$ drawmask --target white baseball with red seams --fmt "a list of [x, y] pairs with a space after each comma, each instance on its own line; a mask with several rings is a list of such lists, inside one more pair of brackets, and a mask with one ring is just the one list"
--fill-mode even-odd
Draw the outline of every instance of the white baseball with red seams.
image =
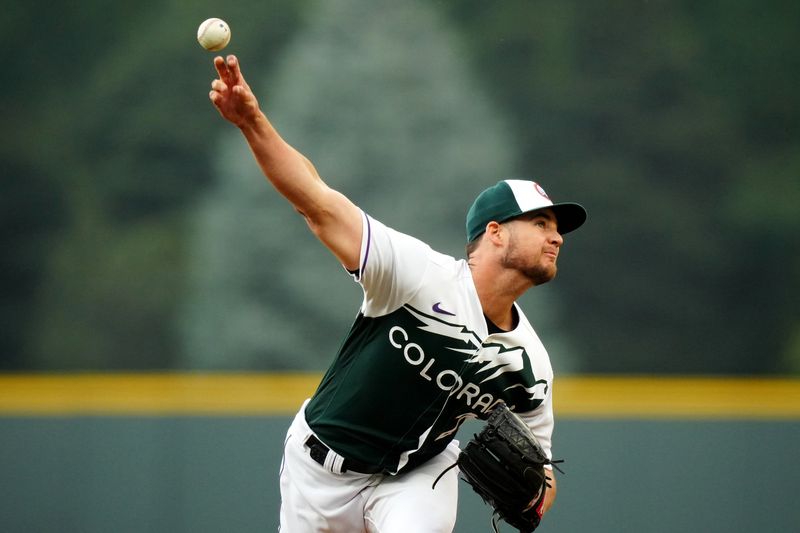
[[212, 51], [218, 51], [223, 49], [229, 44], [231, 37], [231, 32], [229, 26], [224, 20], [217, 18], [209, 18], [199, 25], [197, 33], [197, 39], [201, 46], [207, 50]]

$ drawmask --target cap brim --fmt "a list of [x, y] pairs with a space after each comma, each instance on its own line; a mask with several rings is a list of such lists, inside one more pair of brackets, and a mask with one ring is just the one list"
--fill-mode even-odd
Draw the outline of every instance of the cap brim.
[[587, 213], [584, 207], [578, 203], [568, 202], [564, 202], [542, 207], [527, 212], [541, 211], [542, 210], [551, 209], [556, 216], [558, 227], [558, 232], [563, 235], [577, 229], [584, 224], [587, 218]]

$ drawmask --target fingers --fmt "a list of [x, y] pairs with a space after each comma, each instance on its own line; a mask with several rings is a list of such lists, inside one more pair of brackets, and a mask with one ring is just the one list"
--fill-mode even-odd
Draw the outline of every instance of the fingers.
[[[243, 96], [245, 88], [248, 88], [241, 74], [239, 66], [238, 59], [233, 55], [229, 55], [224, 59], [220, 56], [214, 57], [214, 65], [220, 78], [212, 81], [210, 97], [215, 103], [227, 93], [239, 96]], [[213, 96], [216, 92], [217, 97]]]
[[215, 104], [220, 101], [228, 90], [228, 86], [224, 82], [219, 79], [214, 79], [211, 84], [211, 90], [209, 94], [210, 98]]
[[232, 85], [238, 84], [242, 79], [241, 72], [239, 66], [238, 60], [235, 55], [228, 55], [226, 59], [228, 70], [234, 82]]
[[213, 104], [219, 107], [227, 101], [239, 101], [246, 98], [245, 90], [241, 85], [237, 85], [230, 87], [222, 81], [218, 79], [214, 79], [211, 84], [211, 89], [209, 92], [209, 97]]
[[258, 105], [240, 71], [238, 60], [234, 55], [229, 55], [225, 58], [218, 56], [213, 59], [214, 65], [219, 77], [211, 82], [211, 89], [208, 94], [210, 100], [224, 118], [236, 124], [243, 123], [246, 117], [258, 110]]
[[243, 80], [239, 66], [238, 59], [233, 55], [229, 55], [224, 59], [220, 56], [214, 57], [214, 66], [218, 74], [220, 79], [226, 83], [230, 87], [243, 83]]
[[222, 93], [228, 90], [228, 85], [219, 79], [216, 79], [212, 81], [211, 86], [212, 90], [218, 92]]
[[220, 56], [216, 56], [214, 59], [214, 66], [220, 78], [220, 79], [224, 79], [227, 75], [227, 66], [224, 59]]

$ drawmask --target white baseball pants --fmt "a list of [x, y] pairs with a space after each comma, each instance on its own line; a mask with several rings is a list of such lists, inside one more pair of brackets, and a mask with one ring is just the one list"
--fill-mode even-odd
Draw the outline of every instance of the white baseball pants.
[[[433, 482], [445, 469], [455, 463], [459, 452], [458, 442], [454, 441], [440, 454], [414, 470], [394, 476], [385, 474], [335, 473], [313, 460], [304, 444], [312, 432], [305, 421], [304, 404], [288, 430], [280, 476], [281, 503], [280, 533], [316, 533], [320, 532], [343, 533], [452, 533], [456, 520], [458, 481], [456, 468], [449, 470], [432, 489]], [[325, 461], [333, 465], [337, 461]]]

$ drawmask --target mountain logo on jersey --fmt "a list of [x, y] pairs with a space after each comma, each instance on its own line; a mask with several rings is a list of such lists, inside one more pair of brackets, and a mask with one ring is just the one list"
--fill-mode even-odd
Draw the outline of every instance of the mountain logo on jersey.
[[[548, 386], [546, 380], [536, 380], [531, 365], [530, 358], [523, 346], [508, 346], [495, 342], [482, 344], [477, 334], [462, 325], [452, 324], [421, 312], [406, 304], [404, 308], [420, 322], [416, 329], [438, 336], [438, 342], [426, 342], [424, 346], [434, 345], [438, 348], [467, 355], [462, 361], [462, 367], [456, 376], [456, 383], [461, 389], [458, 395], [465, 395], [469, 388], [483, 390], [494, 381], [500, 386], [504, 396], [516, 396], [521, 393], [527, 409], [532, 409], [541, 404], [547, 394]], [[415, 351], [417, 346], [422, 351], [421, 339], [414, 339], [414, 343], [407, 342], [406, 346], [413, 344]], [[404, 332], [407, 341], [414, 337], [412, 333]], [[464, 383], [462, 377], [476, 381]], [[393, 342], [394, 347], [399, 347]]]

